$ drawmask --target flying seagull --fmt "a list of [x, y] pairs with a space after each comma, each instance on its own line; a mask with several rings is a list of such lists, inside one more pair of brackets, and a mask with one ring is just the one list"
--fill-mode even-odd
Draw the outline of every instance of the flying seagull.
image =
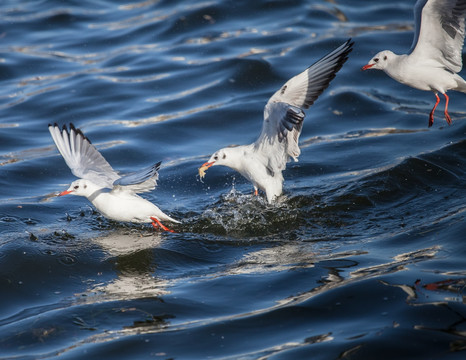
[[434, 92], [437, 101], [430, 113], [428, 126], [432, 127], [434, 120], [434, 113], [440, 101], [439, 93], [443, 94], [446, 100], [444, 114], [446, 120], [449, 126], [452, 122], [448, 110], [449, 97], [446, 93], [449, 89], [466, 93], [466, 81], [457, 74], [462, 68], [462, 51], [465, 34], [466, 0], [418, 0], [414, 6], [415, 24], [415, 34], [413, 42], [408, 54], [398, 55], [389, 50], [381, 51], [372, 58], [367, 65], [363, 66], [361, 70], [374, 69], [382, 70], [394, 80], [417, 89]]

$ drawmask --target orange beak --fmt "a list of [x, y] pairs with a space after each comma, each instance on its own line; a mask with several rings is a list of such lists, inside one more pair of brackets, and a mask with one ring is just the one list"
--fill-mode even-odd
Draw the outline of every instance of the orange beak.
[[212, 162], [208, 162], [204, 163], [201, 167], [211, 168], [210, 167], [216, 162], [214, 161]]
[[376, 64], [368, 64], [364, 66], [360, 69], [363, 71], [369, 69], [375, 65]]
[[67, 191], [64, 191], [57, 195], [59, 196], [63, 196], [71, 193], [73, 191], [69, 190], [65, 190]]

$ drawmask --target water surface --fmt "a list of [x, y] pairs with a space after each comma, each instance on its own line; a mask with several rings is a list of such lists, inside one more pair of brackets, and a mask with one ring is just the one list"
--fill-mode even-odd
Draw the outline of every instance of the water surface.
[[[434, 103], [433, 94], [404, 87], [380, 72], [358, 70], [377, 52], [387, 48], [402, 54], [412, 42], [412, 1], [264, 1], [25, 1], [7, 0], [0, 3], [0, 171], [0, 357], [20, 359], [207, 359], [462, 359], [466, 348], [465, 265], [466, 95], [451, 92], [450, 112], [454, 125], [447, 126], [439, 106], [433, 128], [427, 128], [428, 115]], [[301, 137], [302, 152], [298, 163], [290, 163], [285, 173], [285, 194], [276, 205], [267, 205], [263, 197], [253, 197], [251, 185], [229, 168], [211, 168], [201, 183], [196, 170], [217, 149], [232, 144], [252, 143], [261, 131], [263, 107], [270, 96], [287, 80], [351, 37], [356, 42], [350, 58], [326, 91], [308, 111]], [[162, 160], [158, 189], [144, 196], [183, 223], [174, 227], [176, 234], [154, 232], [150, 225], [123, 224], [104, 219], [81, 197], [53, 197], [75, 179], [54, 146], [46, 125], [56, 122], [62, 124], [72, 122], [85, 133], [115, 168], [126, 173]]]

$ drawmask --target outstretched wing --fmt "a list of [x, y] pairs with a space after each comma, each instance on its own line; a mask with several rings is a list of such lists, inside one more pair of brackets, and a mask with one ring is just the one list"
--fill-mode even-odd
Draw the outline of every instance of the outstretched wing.
[[62, 129], [55, 123], [53, 126], [49, 124], [48, 128], [57, 147], [71, 171], [77, 177], [89, 180], [101, 187], [112, 187], [113, 182], [120, 177], [105, 159], [91, 143], [88, 138], [84, 135], [80, 129], [76, 129], [71, 123], [69, 131], [65, 124]]
[[462, 51], [465, 35], [466, 0], [418, 0], [414, 8], [415, 24], [415, 34], [412, 45], [409, 52], [411, 56], [422, 60], [431, 59], [435, 60], [456, 74], [462, 69]]
[[270, 163], [266, 165], [273, 170], [283, 170], [290, 156], [296, 161], [300, 153], [298, 143], [305, 115], [303, 109], [309, 108], [323, 91], [328, 87], [331, 81], [346, 61], [354, 43], [349, 39], [343, 44], [319, 60], [304, 71], [287, 81], [269, 100], [264, 109], [264, 120], [261, 134], [255, 144], [255, 149], [267, 155]]
[[128, 191], [132, 193], [136, 193], [147, 192], [152, 190], [156, 188], [158, 177], [158, 171], [162, 162], [159, 162], [151, 166], [140, 170], [136, 172], [130, 173], [118, 179], [113, 183], [114, 187], [114, 191]]

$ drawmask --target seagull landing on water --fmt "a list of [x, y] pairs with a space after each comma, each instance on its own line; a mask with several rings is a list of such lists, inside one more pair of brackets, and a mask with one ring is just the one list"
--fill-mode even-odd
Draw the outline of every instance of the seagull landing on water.
[[70, 194], [86, 197], [104, 217], [119, 221], [139, 223], [152, 223], [153, 227], [173, 232], [162, 224], [161, 221], [169, 221], [177, 223], [180, 222], [163, 213], [158, 207], [147, 200], [137, 195], [137, 193], [146, 192], [155, 189], [159, 169], [161, 162], [149, 167], [120, 177], [82, 132], [71, 124], [69, 132], [65, 124], [61, 130], [58, 125], [49, 125], [49, 130], [58, 149], [73, 174], [81, 179], [74, 181], [68, 190], [61, 192], [59, 196]]
[[286, 169], [286, 164], [290, 157], [297, 161], [300, 154], [298, 143], [305, 115], [303, 109], [308, 109], [326, 88], [346, 61], [354, 43], [350, 39], [335, 50], [326, 55], [304, 71], [286, 82], [269, 100], [264, 109], [264, 118], [262, 131], [258, 139], [253, 144], [220, 149], [212, 155], [208, 162], [204, 163], [199, 170], [201, 178], [205, 176], [205, 171], [210, 167], [216, 165], [227, 166], [237, 171], [253, 184], [256, 196], [259, 189], [265, 191], [268, 203], [272, 202], [282, 193], [283, 181], [282, 171]]
[[447, 123], [451, 125], [451, 118], [448, 112], [449, 98], [446, 93], [449, 89], [466, 93], [466, 81], [457, 74], [462, 68], [462, 51], [465, 34], [466, 0], [418, 0], [414, 8], [415, 22], [415, 36], [409, 54], [397, 55], [388, 50], [377, 53], [361, 70], [374, 69], [382, 70], [396, 81], [420, 90], [433, 91], [436, 97], [436, 102], [429, 116], [429, 127], [433, 126], [435, 110], [440, 101], [439, 92], [444, 95], [446, 101], [444, 113]]

